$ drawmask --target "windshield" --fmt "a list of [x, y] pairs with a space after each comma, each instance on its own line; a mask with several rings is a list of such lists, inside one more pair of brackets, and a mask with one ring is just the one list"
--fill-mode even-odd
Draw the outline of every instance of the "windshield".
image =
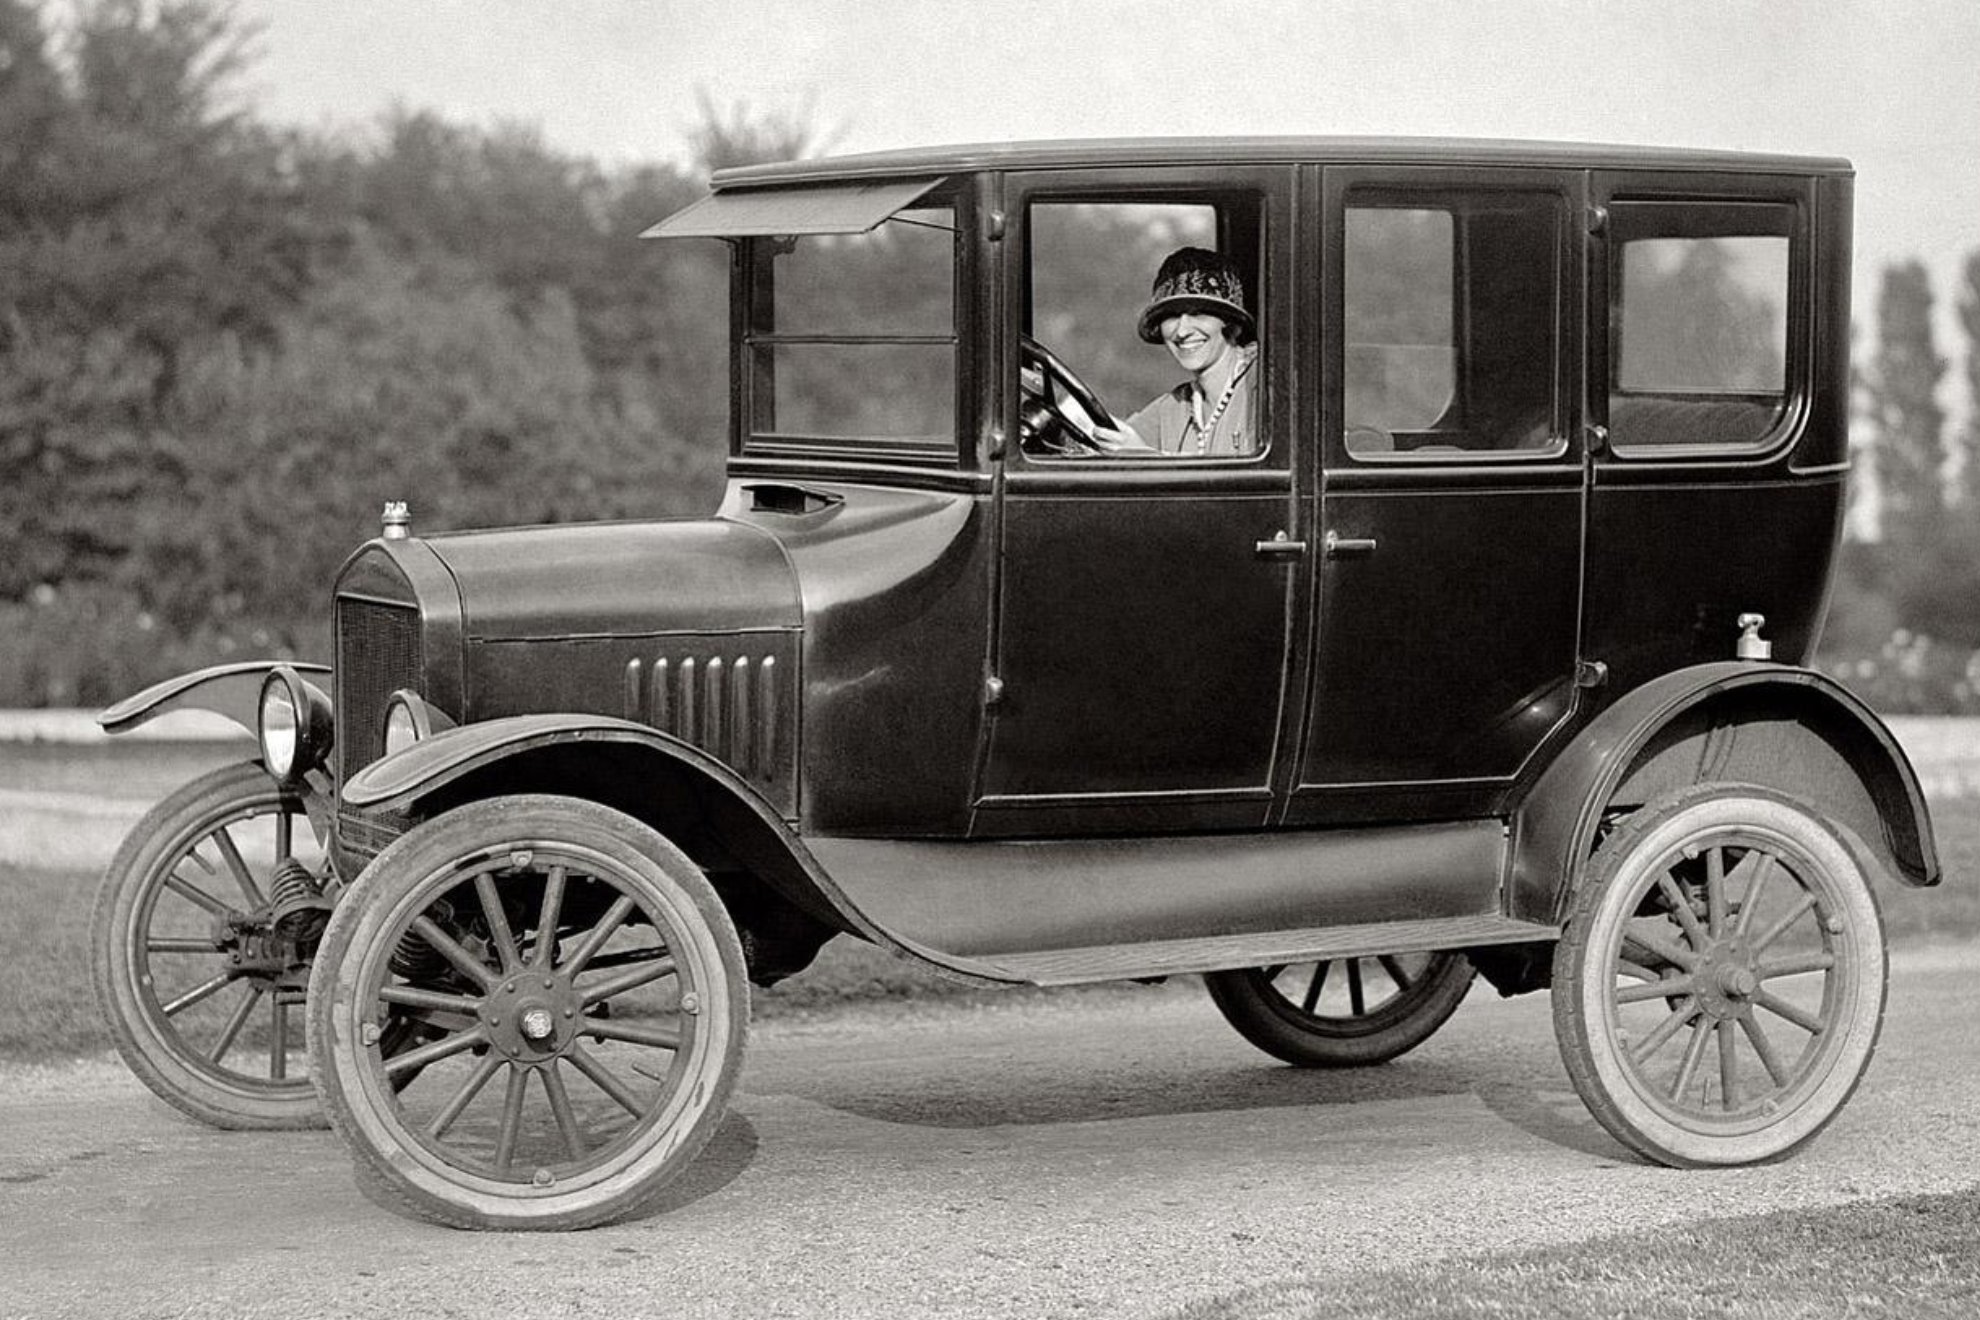
[[897, 213], [869, 232], [752, 240], [750, 244], [750, 313], [742, 354], [749, 448], [759, 450], [791, 446], [953, 454], [955, 445], [957, 331], [955, 306], [956, 224], [952, 205], [937, 200]]

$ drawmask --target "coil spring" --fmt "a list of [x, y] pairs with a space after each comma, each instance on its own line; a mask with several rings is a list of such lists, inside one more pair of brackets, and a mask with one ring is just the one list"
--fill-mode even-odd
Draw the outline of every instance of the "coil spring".
[[289, 856], [278, 863], [270, 880], [270, 901], [276, 911], [322, 897], [323, 891], [321, 882], [306, 866]]
[[[445, 973], [450, 964], [444, 956], [415, 931], [408, 930], [400, 937], [388, 959], [388, 966], [392, 972], [410, 981], [417, 982], [433, 979]], [[444, 928], [451, 926], [453, 915], [451, 905], [442, 900], [427, 909], [426, 915]]]

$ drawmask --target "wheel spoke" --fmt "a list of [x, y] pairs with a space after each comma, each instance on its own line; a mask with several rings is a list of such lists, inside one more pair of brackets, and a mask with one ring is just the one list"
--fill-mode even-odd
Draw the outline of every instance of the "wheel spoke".
[[1813, 951], [1806, 953], [1757, 964], [1756, 970], [1761, 979], [1790, 976], [1816, 971], [1825, 971], [1834, 968], [1837, 960], [1833, 953], [1826, 951]]
[[437, 1139], [441, 1138], [506, 1061], [492, 1052], [480, 1061], [447, 1103], [434, 1117], [428, 1126], [429, 1135]]
[[1742, 937], [1749, 934], [1754, 917], [1759, 909], [1758, 898], [1765, 884], [1774, 874], [1776, 863], [1773, 854], [1756, 851], [1748, 856], [1758, 858], [1742, 900], [1734, 932]]
[[1716, 1033], [1718, 1037], [1723, 1106], [1728, 1112], [1736, 1109], [1738, 1104], [1739, 1084], [1736, 1047], [1737, 1039], [1733, 1020], [1721, 1019], [1716, 1024]]
[[458, 1012], [473, 1015], [479, 1011], [480, 1001], [470, 997], [445, 993], [408, 985], [394, 985], [380, 989], [379, 997], [383, 1002], [406, 1007], [428, 1009], [443, 1012]]
[[1301, 1004], [1302, 1011], [1310, 1015], [1315, 1012], [1330, 965], [1326, 960], [1316, 963], [1314, 975]]
[[1711, 1037], [1710, 1024], [1701, 1018], [1693, 1023], [1691, 1036], [1687, 1043], [1678, 1069], [1673, 1080], [1671, 1093], [1672, 1099], [1680, 1102], [1692, 1085], [1708, 1044]]
[[1619, 974], [1648, 982], [1662, 982], [1664, 979], [1662, 971], [1651, 969], [1620, 955], [1616, 959], [1616, 970]]
[[586, 1018], [583, 1033], [594, 1037], [678, 1051], [684, 1034], [678, 1025], [671, 1027], [633, 1024], [614, 1019], [598, 1018]]
[[1786, 1087], [1789, 1082], [1789, 1075], [1783, 1062], [1762, 1029], [1755, 1015], [1750, 1008], [1737, 1019], [1776, 1087]]
[[221, 954], [226, 952], [225, 946], [215, 940], [184, 938], [151, 937], [146, 940], [145, 949], [149, 953]]
[[460, 971], [485, 989], [491, 987], [498, 978], [483, 963], [445, 932], [428, 916], [422, 914], [413, 920], [410, 927]]
[[249, 1019], [264, 990], [261, 984], [250, 981], [243, 983], [248, 991], [239, 1005], [230, 1016], [213, 1048], [206, 1055], [211, 1063], [219, 1064], [231, 1048], [236, 1038]]
[[512, 1166], [515, 1147], [519, 1135], [526, 1096], [528, 1069], [512, 1066], [509, 1073], [498, 1135], [495, 1162], [498, 1169], [507, 1170]]
[[1657, 886], [1690, 943], [1696, 948], [1704, 946], [1708, 939], [1707, 933], [1700, 925], [1688, 899], [1674, 879], [1669, 874], [1658, 876]]
[[1631, 1053], [1639, 1064], [1645, 1063], [1688, 1022], [1703, 1010], [1695, 999], [1688, 999], [1681, 1002], [1650, 1035], [1637, 1045]]
[[586, 1149], [558, 1064], [554, 1062], [541, 1073], [552, 1112], [569, 1155], [573, 1160], [582, 1159]]
[[1706, 851], [1707, 930], [1714, 939], [1724, 934], [1727, 907], [1726, 898], [1726, 876], [1723, 846], [1713, 846]]
[[252, 909], [261, 907], [266, 901], [249, 867], [224, 824], [214, 831], [213, 838], [229, 869], [247, 900], [247, 906]]
[[545, 968], [551, 965], [557, 940], [557, 929], [567, 871], [563, 866], [553, 866], [547, 875], [539, 915], [531, 964], [534, 968]]
[[671, 955], [663, 955], [650, 962], [632, 966], [617, 975], [583, 988], [582, 1003], [588, 1006], [644, 985], [676, 972], [676, 961]]
[[1349, 989], [1351, 1016], [1364, 1016], [1366, 1009], [1360, 959], [1350, 959], [1347, 963], [1347, 973]]
[[163, 882], [168, 889], [217, 916], [224, 918], [235, 914], [235, 910], [174, 872], [165, 875]]
[[514, 937], [493, 878], [490, 874], [484, 872], [476, 876], [475, 884], [503, 975], [519, 970], [520, 962]]
[[561, 970], [571, 977], [575, 977], [620, 927], [635, 905], [630, 895], [622, 895], [611, 906], [597, 924], [586, 936]]
[[392, 1076], [410, 1069], [419, 1069], [488, 1041], [485, 1028], [478, 1024], [473, 1027], [384, 1060], [383, 1066], [385, 1074]]
[[228, 973], [223, 972], [211, 978], [162, 1006], [161, 1011], [167, 1017], [173, 1016], [187, 1008], [210, 997], [229, 984], [232, 978]]
[[1751, 942], [1751, 948], [1754, 953], [1762, 951], [1779, 938], [1804, 915], [1815, 907], [1816, 900], [1813, 894], [1804, 891], [1797, 902], [1760, 936]]
[[1698, 955], [1659, 936], [1633, 928], [1625, 930], [1623, 937], [1625, 944], [1632, 943], [1666, 963], [1687, 972], [1695, 972], [1698, 961]]
[[270, 1047], [270, 1077], [276, 1080], [285, 1079], [287, 1074], [288, 1028], [287, 1006], [278, 993], [270, 996], [272, 1003], [272, 1012]]
[[622, 1082], [587, 1052], [573, 1044], [563, 1056], [602, 1091], [634, 1117], [642, 1117], [644, 1112], [636, 1095]]
[[1765, 1009], [1813, 1034], [1819, 1034], [1825, 1030], [1826, 1024], [1820, 1017], [1813, 1015], [1793, 1004], [1765, 991], [1761, 991], [1752, 996], [1751, 1002], [1756, 1007]]
[[1665, 999], [1688, 996], [1695, 991], [1695, 978], [1685, 975], [1669, 979], [1660, 978], [1653, 983], [1620, 987], [1615, 992], [1615, 1002], [1619, 1004], [1643, 1002], [1655, 999]]
[[1414, 983], [1413, 979], [1406, 973], [1397, 959], [1392, 955], [1379, 955], [1378, 962], [1388, 975], [1399, 992], [1406, 992]]

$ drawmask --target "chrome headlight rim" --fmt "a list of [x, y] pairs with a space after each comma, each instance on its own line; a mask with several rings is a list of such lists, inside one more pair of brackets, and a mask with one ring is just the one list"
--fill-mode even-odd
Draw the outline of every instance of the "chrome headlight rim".
[[400, 689], [392, 692], [385, 702], [380, 724], [381, 745], [385, 756], [389, 757], [419, 744], [438, 732], [454, 727], [454, 721], [435, 708], [418, 693], [409, 689]]
[[298, 785], [309, 772], [326, 764], [333, 744], [333, 722], [330, 699], [288, 665], [278, 665], [265, 676], [257, 704], [256, 736], [264, 768], [284, 785]]

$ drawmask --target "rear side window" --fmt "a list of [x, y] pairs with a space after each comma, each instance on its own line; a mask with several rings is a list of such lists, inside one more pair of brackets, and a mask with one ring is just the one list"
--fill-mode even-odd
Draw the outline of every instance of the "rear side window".
[[1384, 187], [1351, 190], [1343, 219], [1342, 360], [1344, 443], [1349, 454], [1364, 461], [1534, 457], [1560, 452], [1562, 429], [1557, 415], [1561, 280], [1561, 202], [1556, 194], [1507, 190], [1405, 192]]
[[1786, 414], [1790, 398], [1791, 207], [1756, 204], [1701, 206], [1662, 202], [1619, 207], [1610, 277], [1609, 429], [1617, 451], [1698, 448], [1743, 449], [1766, 445]]

